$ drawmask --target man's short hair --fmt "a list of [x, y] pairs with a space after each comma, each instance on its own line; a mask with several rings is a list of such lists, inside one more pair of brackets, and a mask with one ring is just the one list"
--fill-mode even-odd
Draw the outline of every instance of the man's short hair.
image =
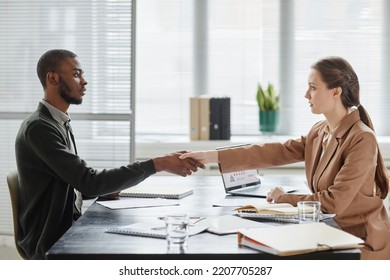
[[60, 66], [62, 62], [68, 58], [74, 58], [78, 56], [74, 53], [68, 50], [58, 49], [54, 49], [46, 52], [41, 56], [37, 64], [37, 74], [40, 81], [44, 89], [45, 87], [46, 89], [46, 77], [47, 73], [52, 72], [56, 72]]

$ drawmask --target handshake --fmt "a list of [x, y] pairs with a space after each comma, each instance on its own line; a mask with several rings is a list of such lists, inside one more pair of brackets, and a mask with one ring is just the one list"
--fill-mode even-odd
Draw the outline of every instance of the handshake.
[[198, 168], [205, 168], [204, 164], [197, 160], [190, 157], [182, 159], [181, 160], [180, 156], [188, 152], [186, 151], [176, 152], [171, 154], [159, 157], [154, 158], [153, 161], [157, 172], [165, 171], [171, 173], [181, 176], [185, 177], [192, 174], [194, 172], [198, 171]]
[[169, 155], [154, 158], [153, 161], [157, 172], [164, 171], [185, 177], [195, 172], [200, 168], [204, 169], [207, 163], [218, 163], [218, 151], [189, 152], [185, 151], [178, 151], [180, 152], [173, 153]]
[[164, 171], [185, 177], [195, 172], [200, 168], [204, 169], [205, 168], [204, 164], [199, 161], [195, 159], [190, 157], [186, 158], [179, 158], [184, 154], [188, 154], [188, 151], [179, 151], [177, 152], [163, 156], [154, 158], [153, 161], [155, 166], [156, 172]]

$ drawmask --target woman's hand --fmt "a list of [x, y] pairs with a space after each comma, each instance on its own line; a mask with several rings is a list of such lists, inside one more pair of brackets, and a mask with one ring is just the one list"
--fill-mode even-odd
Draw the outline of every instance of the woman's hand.
[[213, 163], [217, 163], [219, 162], [218, 157], [218, 151], [210, 150], [212, 151], [202, 151], [190, 152], [182, 154], [179, 158], [182, 159], [191, 158], [203, 164]]
[[266, 197], [267, 202], [271, 203], [273, 202], [277, 203], [280, 196], [281, 195], [285, 193], [285, 191], [280, 187], [274, 187], [276, 188], [272, 188], [267, 194], [267, 199]]

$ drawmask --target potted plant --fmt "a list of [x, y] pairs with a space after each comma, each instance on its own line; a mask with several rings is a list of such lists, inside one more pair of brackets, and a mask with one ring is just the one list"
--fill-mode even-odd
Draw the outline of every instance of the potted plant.
[[261, 132], [275, 132], [277, 128], [279, 117], [280, 102], [278, 93], [277, 95], [273, 83], [268, 83], [268, 86], [265, 90], [259, 83], [257, 89], [256, 98], [259, 110], [259, 126]]

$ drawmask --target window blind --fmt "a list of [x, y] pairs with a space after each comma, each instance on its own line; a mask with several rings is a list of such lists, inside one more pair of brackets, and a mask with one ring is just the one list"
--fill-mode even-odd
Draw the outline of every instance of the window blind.
[[[307, 81], [311, 65], [323, 56], [337, 55], [348, 59], [359, 76], [361, 88], [361, 102], [372, 118], [378, 135], [389, 135], [390, 128], [387, 124], [390, 112], [386, 107], [390, 98], [387, 92], [390, 81], [386, 77], [390, 67], [389, 20], [390, 6], [389, 1], [351, 0], [324, 0], [320, 1], [300, 0], [290, 1], [244, 0], [173, 0], [169, 1], [145, 0], [138, 3], [137, 38], [137, 134], [167, 134], [189, 135], [189, 97], [206, 93], [215, 97], [231, 96], [231, 122], [233, 135], [259, 135], [257, 106], [255, 96], [258, 82], [265, 84], [272, 82], [281, 96], [283, 121], [279, 134], [298, 136], [306, 133], [312, 125], [324, 117], [312, 114], [304, 95], [307, 88]], [[149, 113], [151, 108], [158, 116], [158, 120]], [[196, 35], [203, 29], [204, 37]]]
[[134, 157], [130, 147], [135, 144], [132, 134], [133, 114], [132, 89], [133, 54], [132, 49], [134, 30], [132, 13], [134, 8], [132, 1], [126, 0], [57, 1], [27, 0], [18, 0], [8, 1], [0, 0], [0, 132], [0, 147], [1, 151], [0, 164], [0, 234], [13, 234], [12, 217], [6, 178], [7, 172], [16, 168], [14, 149], [14, 142], [20, 124], [23, 118], [36, 109], [43, 95], [43, 91], [36, 74], [36, 64], [39, 58], [45, 51], [55, 48], [69, 49], [77, 54], [83, 67], [88, 83], [82, 106], [71, 105], [69, 112], [79, 154], [91, 166], [98, 169], [117, 167], [130, 162]]

